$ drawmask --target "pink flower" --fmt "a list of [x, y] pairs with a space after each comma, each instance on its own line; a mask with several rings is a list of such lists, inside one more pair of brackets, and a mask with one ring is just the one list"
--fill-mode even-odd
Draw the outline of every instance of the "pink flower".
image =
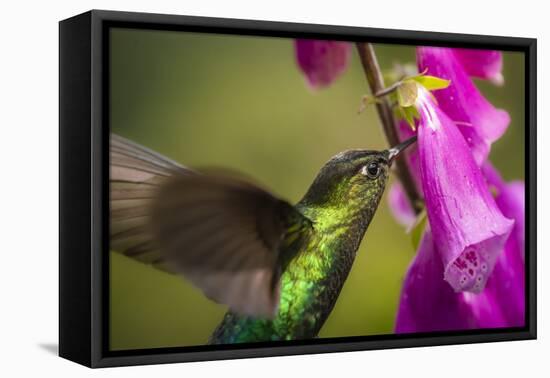
[[487, 181], [496, 191], [496, 203], [505, 216], [515, 220], [515, 225], [502, 253], [497, 261], [493, 272], [487, 284], [486, 291], [495, 297], [498, 302], [503, 304], [502, 311], [509, 326], [523, 326], [525, 321], [525, 266], [524, 262], [525, 244], [525, 186], [523, 181], [504, 182], [496, 170], [490, 163], [486, 163], [483, 168]]
[[496, 202], [500, 209], [508, 216], [516, 221], [512, 232], [496, 262], [495, 266], [484, 290], [478, 294], [464, 292], [456, 293], [442, 278], [443, 265], [434, 244], [431, 230], [427, 227], [416, 255], [407, 272], [402, 289], [395, 327], [397, 333], [455, 330], [480, 328], [521, 327], [525, 325], [525, 273], [523, 257], [524, 243], [524, 186], [522, 182], [504, 183], [493, 166], [487, 165], [482, 168], [489, 184], [497, 189]]
[[444, 279], [457, 291], [469, 291], [478, 293], [482, 290], [507, 239], [513, 226], [513, 221], [504, 217], [495, 202], [480, 170], [473, 158], [469, 148], [456, 126], [435, 104], [426, 90], [419, 89], [417, 105], [420, 116], [418, 131], [418, 145], [420, 161], [420, 172], [427, 212], [435, 244], [444, 265]]
[[388, 194], [388, 201], [390, 210], [392, 214], [397, 221], [399, 223], [407, 229], [411, 227], [416, 221], [416, 216], [413, 209], [410, 204], [410, 203], [402, 186], [399, 182], [395, 182], [390, 188]]
[[493, 50], [471, 49], [455, 48], [453, 51], [468, 75], [477, 78], [488, 80], [497, 85], [501, 85], [505, 82], [502, 73], [503, 61], [501, 52]]
[[[437, 100], [439, 107], [451, 120], [455, 122], [471, 149], [476, 161], [480, 165], [486, 160], [489, 154], [491, 144], [502, 136], [509, 124], [510, 118], [507, 112], [494, 108], [482, 95], [468, 76], [467, 72], [482, 72], [484, 67], [483, 62], [477, 67], [471, 60], [474, 54], [462, 50], [457, 53], [453, 48], [418, 47], [417, 52], [417, 59], [419, 71], [451, 81], [450, 87], [435, 91], [434, 95]], [[473, 68], [479, 68], [477, 71]], [[465, 61], [467, 65], [463, 65]]]
[[305, 75], [308, 83], [312, 89], [319, 89], [328, 86], [342, 74], [346, 70], [351, 53], [351, 45], [345, 42], [317, 40], [299, 39], [295, 41], [296, 60], [300, 68]]
[[[395, 329], [397, 333], [523, 326], [525, 322], [525, 284], [523, 254], [524, 244], [524, 185], [520, 182], [505, 183], [495, 169], [487, 162], [481, 171], [475, 163], [466, 143], [454, 124], [436, 105], [426, 91], [420, 91], [418, 102], [420, 117], [418, 125], [418, 143], [421, 175], [429, 222], [416, 255], [407, 272], [402, 289]], [[412, 209], [401, 203], [399, 208], [402, 219], [408, 211], [412, 217]], [[497, 192], [494, 200], [489, 187]]]

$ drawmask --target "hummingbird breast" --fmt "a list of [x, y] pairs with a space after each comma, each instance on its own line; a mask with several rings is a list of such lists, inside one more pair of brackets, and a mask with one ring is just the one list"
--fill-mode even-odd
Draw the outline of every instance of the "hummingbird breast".
[[368, 225], [367, 216], [354, 219], [339, 225], [334, 225], [327, 229], [317, 229], [306, 243], [299, 246], [300, 250], [289, 264], [281, 277], [279, 306], [276, 316], [272, 319], [261, 319], [228, 312], [209, 340], [210, 344], [218, 344], [269, 341], [307, 339], [316, 337], [332, 310], [353, 264], [357, 250]]

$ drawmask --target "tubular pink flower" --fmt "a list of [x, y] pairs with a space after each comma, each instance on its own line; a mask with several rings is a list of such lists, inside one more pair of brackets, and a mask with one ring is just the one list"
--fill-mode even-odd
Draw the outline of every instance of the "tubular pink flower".
[[[415, 223], [416, 215], [400, 182], [396, 181], [389, 189], [388, 198], [388, 204], [391, 212], [395, 219], [403, 226], [408, 229]], [[422, 187], [419, 172], [419, 159], [417, 146], [413, 145], [403, 152], [405, 158], [418, 192], [422, 192]], [[400, 143], [417, 134], [411, 128], [406, 121], [402, 120], [398, 123], [397, 131]]]
[[388, 204], [391, 212], [395, 219], [403, 226], [408, 229], [415, 223], [416, 216], [412, 207], [401, 184], [399, 182], [395, 182], [389, 189], [388, 198]]
[[328, 86], [346, 70], [351, 53], [351, 44], [346, 42], [318, 40], [298, 39], [295, 43], [296, 60], [302, 72], [304, 73], [308, 83], [312, 89], [319, 89]]
[[504, 78], [502, 74], [503, 61], [501, 52], [494, 50], [470, 49], [457, 48], [453, 50], [456, 56], [469, 76], [491, 81], [496, 85], [502, 85], [504, 82]]
[[525, 279], [522, 252], [524, 248], [524, 186], [522, 182], [504, 183], [497, 171], [487, 162], [483, 167], [483, 172], [489, 185], [496, 191], [496, 203], [504, 214], [516, 221], [513, 230], [496, 262], [492, 273], [487, 282], [485, 289], [481, 293], [456, 292], [442, 279], [444, 268], [433, 241], [429, 227], [425, 232], [417, 253], [407, 272], [402, 289], [395, 327], [397, 333], [511, 327], [521, 327], [525, 325]]
[[419, 71], [423, 72], [427, 69], [427, 74], [450, 80], [451, 84], [447, 88], [435, 91], [434, 94], [441, 109], [449, 118], [455, 122], [472, 150], [476, 162], [480, 165], [487, 159], [491, 144], [503, 135], [509, 124], [510, 118], [507, 112], [493, 107], [480, 93], [468, 75], [468, 70], [473, 70], [473, 63], [465, 67], [462, 63], [467, 61], [467, 54], [463, 51], [456, 54], [454, 50], [449, 48], [419, 47], [417, 51], [417, 60]]
[[490, 162], [486, 162], [482, 167], [483, 172], [489, 185], [495, 189], [496, 193], [495, 199], [504, 216], [515, 220], [514, 228], [510, 239], [516, 244], [515, 247], [519, 252], [523, 260], [525, 247], [525, 183], [519, 180], [506, 183], [501, 177], [498, 172]]
[[[525, 326], [525, 285], [524, 262], [525, 222], [525, 190], [523, 182], [505, 183], [486, 159], [491, 143], [503, 133], [509, 121], [507, 114], [493, 108], [479, 93], [467, 75], [495, 80], [502, 66], [500, 53], [479, 51], [423, 48], [418, 50], [419, 69], [429, 68], [429, 74], [452, 80], [451, 86], [445, 90], [435, 91], [436, 103], [426, 90], [420, 88], [417, 104], [420, 116], [418, 124], [418, 151], [409, 151], [407, 160], [412, 172], [420, 172], [420, 186], [424, 194], [429, 223], [416, 255], [407, 272], [402, 289], [395, 329], [398, 333]], [[395, 185], [389, 195], [390, 209], [402, 223], [411, 224], [412, 211], [400, 186]], [[400, 137], [405, 139], [412, 131], [399, 127]], [[491, 122], [497, 127], [490, 130]]]
[[458, 292], [464, 291], [478, 293], [482, 291], [513, 227], [513, 221], [503, 216], [491, 194], [484, 178], [473, 158], [470, 149], [454, 123], [434, 102], [429, 92], [422, 88], [418, 90], [417, 106], [420, 116], [418, 128], [418, 144], [421, 178], [428, 217], [435, 245], [444, 265], [444, 279]]
[[515, 220], [514, 227], [501, 255], [497, 261], [493, 272], [487, 284], [486, 291], [495, 298], [501, 305], [502, 311], [506, 319], [508, 326], [524, 326], [525, 322], [525, 266], [524, 262], [525, 240], [525, 186], [522, 181], [504, 182], [494, 167], [487, 162], [482, 168], [489, 184], [495, 188], [497, 194], [495, 199], [497, 204], [505, 216]]
[[407, 272], [402, 288], [395, 326], [395, 333], [406, 333], [439, 331], [468, 329], [475, 326], [475, 320], [470, 316], [471, 312], [462, 299], [460, 294], [455, 292], [443, 279], [443, 264], [436, 251], [431, 232], [427, 229], [421, 241], [418, 251]]
[[[407, 149], [404, 153], [409, 169], [412, 173], [412, 177], [415, 183], [417, 189], [420, 193], [422, 190], [422, 184], [420, 180], [419, 171], [419, 162], [418, 149], [415, 144]], [[400, 142], [402, 142], [416, 135], [416, 131], [413, 131], [406, 121], [400, 120], [397, 128], [397, 132]]]

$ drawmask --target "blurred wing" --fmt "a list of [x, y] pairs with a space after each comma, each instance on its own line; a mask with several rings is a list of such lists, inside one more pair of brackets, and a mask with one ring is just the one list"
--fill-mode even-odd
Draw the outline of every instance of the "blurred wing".
[[163, 156], [115, 134], [111, 134], [110, 155], [110, 217], [111, 249], [143, 262], [152, 264], [159, 269], [167, 270], [165, 266], [159, 263], [160, 257], [157, 243], [153, 239], [150, 224], [150, 216], [151, 202], [162, 184], [175, 174], [194, 174], [193, 172]]
[[162, 188], [153, 206], [153, 223], [155, 235], [160, 244], [165, 264], [182, 274], [214, 301], [228, 305], [232, 311], [248, 315], [270, 317], [275, 316], [279, 300], [279, 279], [283, 269], [292, 253], [285, 242], [289, 240], [298, 241], [297, 235], [306, 236], [311, 229], [311, 223], [288, 203], [275, 197], [266, 191], [244, 180], [226, 175], [176, 175]]

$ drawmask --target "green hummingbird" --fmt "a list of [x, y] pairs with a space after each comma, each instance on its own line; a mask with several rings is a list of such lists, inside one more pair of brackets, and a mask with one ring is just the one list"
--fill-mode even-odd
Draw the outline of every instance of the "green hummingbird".
[[336, 154], [323, 166], [302, 199], [293, 205], [239, 175], [222, 171], [195, 172], [153, 151], [111, 133], [110, 162], [110, 193], [111, 249], [170, 273], [182, 275], [212, 300], [228, 306], [229, 310], [209, 339], [209, 343], [216, 344], [301, 339], [309, 339], [316, 336], [333, 308], [354, 261], [358, 247], [376, 211], [388, 179], [390, 167], [399, 154], [415, 141], [415, 137], [385, 151], [351, 150]]

